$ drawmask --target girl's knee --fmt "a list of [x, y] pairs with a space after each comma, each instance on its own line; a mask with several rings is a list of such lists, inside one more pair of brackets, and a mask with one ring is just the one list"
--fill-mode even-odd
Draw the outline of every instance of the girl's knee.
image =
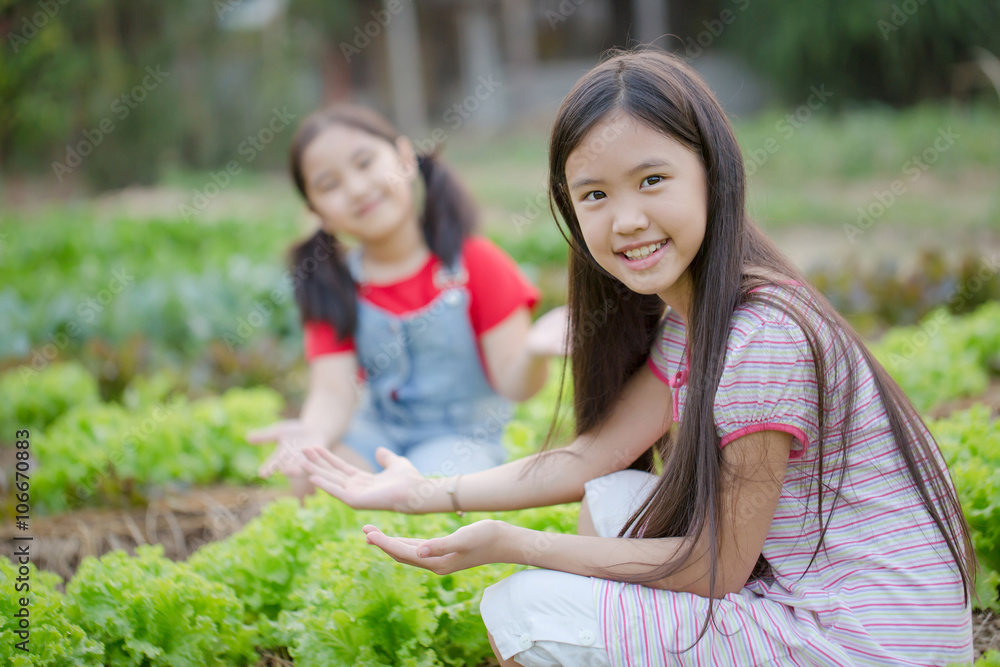
[[617, 537], [621, 529], [632, 515], [643, 503], [655, 486], [658, 478], [650, 473], [630, 469], [616, 472], [588, 481], [585, 485], [585, 499], [589, 521], [596, 535], [603, 537]]
[[597, 616], [592, 578], [555, 571], [538, 569], [519, 572], [484, 590], [480, 611], [499, 660], [513, 660], [516, 664], [538, 667], [563, 664], [604, 666], [608, 664]]

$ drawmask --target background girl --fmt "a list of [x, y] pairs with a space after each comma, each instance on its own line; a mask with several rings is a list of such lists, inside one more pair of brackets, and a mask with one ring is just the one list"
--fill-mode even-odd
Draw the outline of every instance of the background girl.
[[[290, 164], [294, 183], [319, 222], [319, 230], [291, 252], [296, 298], [304, 324], [306, 358], [310, 361], [310, 387], [300, 418], [252, 432], [248, 438], [255, 443], [279, 441], [279, 447], [260, 469], [264, 477], [279, 469], [289, 477], [299, 497], [312, 491], [300, 468], [302, 446], [326, 446], [363, 469], [378, 469], [375, 450], [380, 446], [408, 458], [423, 474], [454, 474], [487, 468], [503, 462], [502, 432], [510, 413], [509, 401], [529, 398], [545, 383], [548, 355], [561, 353], [565, 316], [557, 310], [531, 329], [530, 310], [539, 295], [508, 256], [486, 239], [474, 236], [477, 220], [472, 202], [448, 170], [432, 156], [416, 156], [411, 143], [378, 114], [355, 106], [335, 106], [307, 117], [291, 141]], [[350, 251], [340, 244], [341, 233], [358, 241]], [[366, 388], [358, 401], [361, 373]]]
[[[420, 511], [499, 510], [581, 501], [579, 535], [540, 534], [497, 521], [477, 521], [448, 536], [429, 540], [390, 537], [366, 525], [367, 540], [397, 560], [443, 573], [496, 561], [537, 565], [487, 589], [480, 608], [498, 659], [505, 665], [856, 665], [945, 664], [971, 661], [970, 574], [976, 566], [960, 506], [937, 448], [912, 406], [843, 319], [762, 234], [746, 214], [744, 161], [725, 114], [702, 80], [684, 62], [661, 52], [617, 54], [585, 75], [563, 101], [550, 142], [550, 189], [571, 241], [570, 328], [610, 299], [615, 316], [591, 336], [574, 338], [572, 358], [578, 437], [569, 446], [458, 479], [424, 480], [403, 459], [392, 460], [379, 476], [365, 473], [326, 453], [308, 450], [306, 469], [315, 483], [352, 506], [407, 509], [403, 500], [415, 487], [428, 499]], [[659, 474], [624, 469], [653, 447], [662, 463]]]

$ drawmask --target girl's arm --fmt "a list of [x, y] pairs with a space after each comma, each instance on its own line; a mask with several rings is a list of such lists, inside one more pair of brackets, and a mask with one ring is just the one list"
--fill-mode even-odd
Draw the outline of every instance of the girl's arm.
[[640, 583], [655, 588], [693, 593], [705, 597], [719, 597], [741, 590], [753, 571], [775, 512], [783, 483], [792, 437], [782, 432], [767, 431], [745, 436], [732, 442], [723, 449], [724, 473], [718, 543], [717, 579], [714, 591], [709, 588], [709, 540], [703, 535], [682, 567], [672, 575], [653, 581], [647, 579], [651, 571], [683, 553], [689, 543], [686, 538], [628, 539], [555, 534], [529, 530], [497, 521], [481, 521], [461, 528], [450, 536], [428, 540], [388, 537], [372, 526], [365, 526], [368, 542], [381, 548], [398, 561], [444, 574], [488, 563], [501, 562], [520, 564], [619, 581]]
[[564, 349], [567, 321], [565, 307], [556, 308], [542, 316], [533, 326], [528, 309], [520, 306], [505, 319], [481, 336], [481, 342], [486, 367], [493, 386], [498, 393], [515, 401], [525, 401], [539, 391], [546, 381], [549, 357], [567, 353]]
[[301, 412], [300, 419], [306, 426], [316, 429], [323, 434], [327, 448], [336, 444], [347, 430], [357, 403], [357, 396], [360, 385], [357, 378], [358, 366], [356, 354], [351, 352], [324, 355], [317, 358], [310, 364], [309, 381], [309, 391]]
[[[621, 396], [600, 429], [582, 435], [566, 447], [541, 453], [488, 470], [462, 475], [458, 481], [455, 497], [460, 508], [467, 511], [500, 511], [552, 505], [582, 500], [586, 481], [626, 468], [669, 429], [672, 416], [670, 388], [654, 376], [647, 365], [643, 365], [626, 384]], [[416, 514], [453, 511], [453, 506], [447, 490], [456, 478], [424, 478], [405, 460], [381, 448], [377, 455], [386, 470], [377, 474], [367, 473], [322, 450], [306, 450], [307, 461], [304, 465], [312, 483], [354, 508], [365, 509], [388, 509]]]
[[260, 467], [260, 476], [267, 477], [277, 470], [289, 475], [303, 475], [301, 450], [307, 447], [321, 447], [330, 449], [338, 442], [347, 429], [355, 408], [358, 388], [356, 355], [351, 351], [320, 356], [310, 363], [309, 388], [299, 419], [283, 421], [249, 433], [247, 437], [252, 444], [263, 444], [278, 441], [278, 448]]

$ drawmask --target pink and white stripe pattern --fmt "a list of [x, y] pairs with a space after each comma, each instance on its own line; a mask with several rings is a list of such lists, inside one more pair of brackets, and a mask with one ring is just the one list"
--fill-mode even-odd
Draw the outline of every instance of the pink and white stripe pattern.
[[[723, 446], [746, 433], [778, 429], [796, 437], [776, 513], [762, 551], [773, 569], [770, 576], [749, 583], [743, 590], [715, 602], [712, 622], [702, 640], [695, 642], [705, 621], [708, 601], [696, 595], [651, 589], [645, 586], [595, 579], [594, 591], [610, 662], [615, 666], [660, 665], [736, 666], [751, 665], [942, 665], [972, 662], [971, 610], [963, 604], [963, 585], [945, 544], [924, 508], [895, 447], [885, 411], [870, 371], [857, 349], [834, 354], [829, 328], [821, 329], [820, 343], [831, 366], [826, 395], [828, 413], [824, 431], [825, 483], [834, 483], [844, 469], [843, 486], [821, 550], [810, 567], [819, 535], [815, 470], [819, 438], [817, 430], [817, 386], [810, 348], [800, 327], [776, 307], [754, 302], [740, 307], [733, 316], [724, 370], [715, 401], [715, 421]], [[675, 418], [683, 414], [688, 385], [684, 322], [670, 310], [648, 362], [658, 377], [674, 388]], [[855, 419], [845, 445], [838, 435], [845, 415], [847, 371], [858, 370], [853, 411]], [[764, 288], [769, 296], [796, 298], [797, 288]], [[826, 516], [834, 496], [827, 489], [822, 510]]]

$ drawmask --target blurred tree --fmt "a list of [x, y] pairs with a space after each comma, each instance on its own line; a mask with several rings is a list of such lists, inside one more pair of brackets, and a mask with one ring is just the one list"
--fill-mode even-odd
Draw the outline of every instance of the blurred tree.
[[[687, 30], [707, 31], [709, 44], [737, 54], [773, 81], [788, 103], [799, 103], [810, 86], [824, 84], [836, 93], [830, 104], [835, 108], [853, 100], [876, 100], [900, 107], [920, 100], [946, 97], [953, 92], [955, 67], [975, 59], [974, 48], [978, 46], [1000, 55], [1000, 2], [993, 0], [816, 0], [806, 3], [789, 3], [778, 0], [717, 0], [701, 5], [704, 18], [698, 22], [686, 19]], [[729, 11], [730, 22], [720, 20], [724, 11]], [[692, 3], [683, 1], [679, 4], [689, 9]]]
[[[168, 3], [149, 0], [0, 0], [0, 31], [7, 43], [0, 56], [0, 169], [50, 171], [59, 181], [80, 171], [97, 189], [156, 181], [164, 165], [214, 169], [232, 160], [255, 167], [282, 165], [291, 130], [283, 131], [266, 152], [244, 143], [263, 132], [278, 109], [294, 120], [319, 102], [320, 94], [303, 83], [324, 53], [322, 43], [348, 31], [353, 14], [351, 0], [174, 0]], [[292, 37], [304, 21], [320, 38], [303, 44]]]
[[29, 12], [39, 8], [32, 3], [0, 0], [0, 31], [5, 43], [0, 53], [0, 170], [18, 166], [17, 157], [30, 155], [31, 151], [52, 137], [66, 135], [73, 123], [73, 116], [68, 111], [66, 94], [80, 77], [84, 67], [83, 54], [76, 50], [62, 21], [44, 12]]

